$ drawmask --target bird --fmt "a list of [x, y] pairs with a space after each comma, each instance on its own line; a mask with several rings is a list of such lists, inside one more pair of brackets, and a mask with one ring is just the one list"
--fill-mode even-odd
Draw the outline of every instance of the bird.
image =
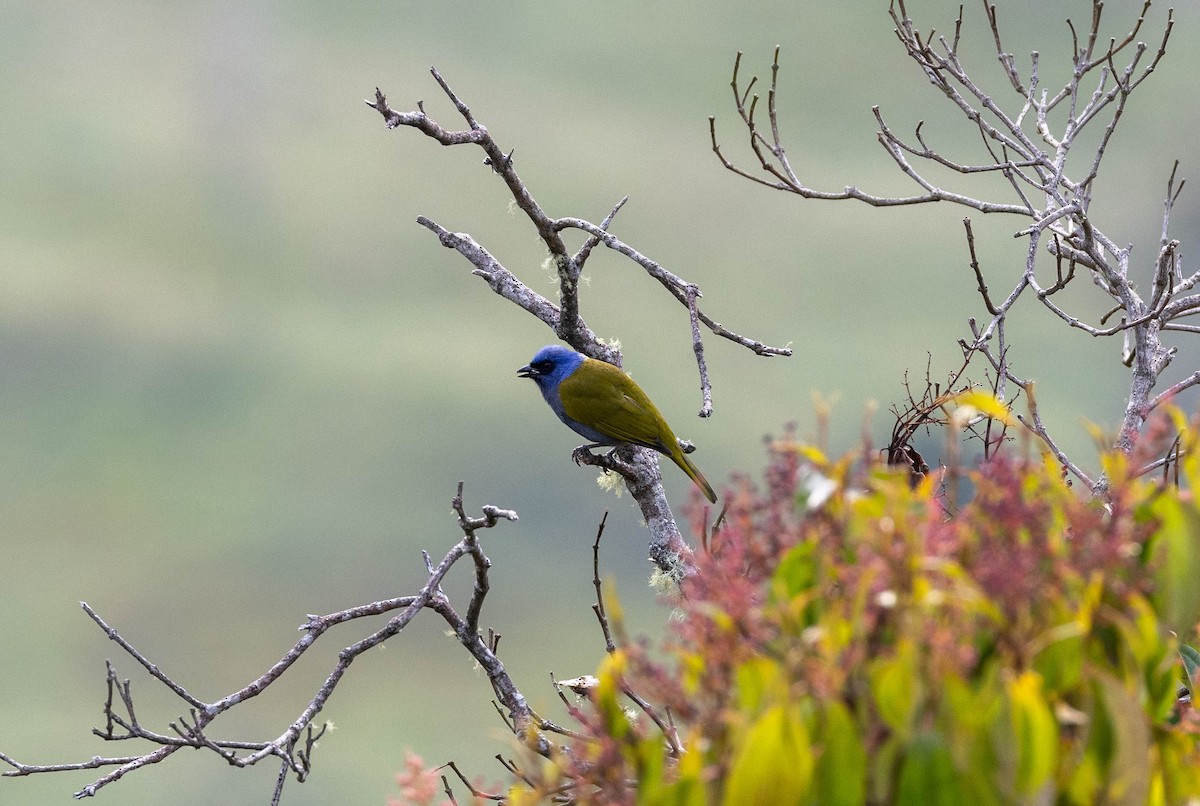
[[561, 421], [577, 433], [594, 443], [584, 448], [630, 444], [652, 449], [670, 458], [696, 485], [711, 503], [716, 503], [717, 498], [711, 486], [683, 451], [666, 420], [637, 383], [619, 368], [560, 345], [547, 345], [538, 350], [529, 363], [516, 371], [519, 377], [532, 379], [537, 385], [543, 397]]

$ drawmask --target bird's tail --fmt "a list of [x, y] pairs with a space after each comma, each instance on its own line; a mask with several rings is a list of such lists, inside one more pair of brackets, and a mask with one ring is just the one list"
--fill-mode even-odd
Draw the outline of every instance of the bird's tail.
[[716, 504], [717, 496], [701, 472], [682, 450], [677, 447], [675, 451], [670, 455], [673, 460], [693, 481], [711, 503]]

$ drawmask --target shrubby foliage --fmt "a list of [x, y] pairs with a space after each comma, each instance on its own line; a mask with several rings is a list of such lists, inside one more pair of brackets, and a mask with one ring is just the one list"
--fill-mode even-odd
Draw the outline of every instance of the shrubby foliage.
[[[1180, 803], [1200, 796], [1199, 726], [1184, 688], [1195, 654], [1179, 642], [1196, 634], [1199, 509], [1193, 495], [1200, 468], [1179, 414], [1158, 433], [1183, 433], [1179, 482], [1130, 478], [1137, 457], [1106, 456], [1112, 495], [1103, 503], [1072, 491], [1056, 463], [1000, 452], [971, 474], [974, 498], [959, 511], [949, 514], [935, 474], [918, 481], [883, 466], [826, 458], [787, 439], [774, 445], [763, 488], [741, 479], [730, 493], [727, 513], [699, 553], [697, 572], [686, 581], [665, 648], [653, 652], [646, 642], [623, 642], [601, 663], [596, 687], [572, 709], [583, 737], [568, 741], [550, 761], [530, 755], [506, 797], [508, 803], [566, 802], [608, 804], [837, 804]], [[650, 702], [666, 729], [630, 707], [630, 691]]]

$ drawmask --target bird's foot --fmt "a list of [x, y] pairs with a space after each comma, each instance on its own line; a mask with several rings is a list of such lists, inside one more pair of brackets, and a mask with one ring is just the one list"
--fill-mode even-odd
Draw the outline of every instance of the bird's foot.
[[614, 470], [616, 465], [620, 464], [621, 460], [615, 453], [621, 446], [614, 447], [599, 456], [591, 451], [604, 446], [594, 443], [581, 446], [573, 450], [571, 455], [574, 462], [578, 465], [587, 465], [600, 468], [606, 475]]
[[593, 460], [596, 458], [591, 452], [592, 449], [599, 446], [592, 444], [577, 447], [572, 451], [571, 458], [577, 466], [585, 464], [593, 464]]

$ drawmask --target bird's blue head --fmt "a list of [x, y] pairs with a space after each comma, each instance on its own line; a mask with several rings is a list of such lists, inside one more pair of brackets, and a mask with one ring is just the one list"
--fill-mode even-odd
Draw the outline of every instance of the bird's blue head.
[[529, 363], [518, 370], [518, 376], [534, 380], [544, 395], [556, 389], [559, 383], [573, 373], [586, 359], [584, 355], [569, 348], [559, 345], [547, 345], [538, 350]]

